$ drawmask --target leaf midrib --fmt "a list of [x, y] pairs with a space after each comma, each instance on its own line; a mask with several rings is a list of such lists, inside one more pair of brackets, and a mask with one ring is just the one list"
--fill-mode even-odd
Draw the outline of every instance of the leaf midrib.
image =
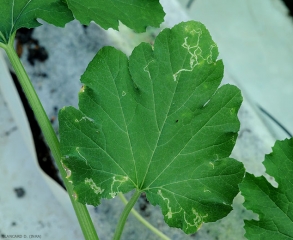
[[[140, 189], [141, 189], [144, 183], [150, 167], [155, 153], [158, 146], [158, 143], [161, 137], [166, 121], [169, 116], [169, 113], [172, 105], [179, 81], [179, 78], [176, 82], [176, 86], [173, 92], [172, 98], [170, 102], [167, 114], [166, 113], [165, 118], [161, 126], [161, 128], [159, 128], [159, 125], [157, 119], [156, 103], [155, 99], [154, 88], [153, 82], [154, 83], [153, 79], [150, 79], [152, 88], [153, 101], [154, 105], [154, 115], [156, 116], [156, 120], [158, 129], [162, 129], [158, 131], [160, 132], [159, 133], [156, 144], [149, 161], [144, 177], [141, 184]], [[188, 57], [188, 53], [187, 51], [184, 62], [183, 60], [182, 63], [181, 69], [182, 68], [185, 62]], [[170, 58], [171, 57], [169, 53], [168, 57], [169, 56], [170, 67], [172, 70], [173, 73], [172, 62]], [[170, 47], [168, 43], [167, 48], [168, 46], [168, 52], [170, 52]], [[162, 173], [158, 174], [161, 175]], [[151, 184], [147, 187], [148, 188]], [[155, 59], [154, 59], [155, 61], [157, 60]], [[150, 61], [149, 65], [151, 63]], [[157, 41], [159, 40], [158, 38]], [[154, 55], [154, 50], [153, 53]], [[150, 77], [150, 74], [149, 75]]]
[[[160, 141], [161, 135], [162, 133], [167, 119], [170, 111], [171, 107], [172, 104], [169, 104], [169, 106], [168, 111], [164, 120], [162, 124], [161, 130], [159, 130], [159, 134], [157, 140], [154, 150], [153, 152], [152, 150], [152, 154], [149, 161], [144, 177], [141, 184], [140, 189], [141, 189], [143, 185], [147, 175], [155, 153], [158, 145], [159, 139]], [[170, 103], [172, 103], [175, 95], [176, 90], [177, 90], [178, 83], [177, 81]], [[156, 103], [154, 100], [154, 112], [157, 117], [156, 104]], [[151, 79], [152, 85], [152, 91], [153, 89], [153, 82]], [[154, 97], [154, 90], [153, 93], [153, 99], [155, 100]], [[157, 125], [158, 127], [158, 122]], [[156, 120], [157, 118], [156, 116]]]

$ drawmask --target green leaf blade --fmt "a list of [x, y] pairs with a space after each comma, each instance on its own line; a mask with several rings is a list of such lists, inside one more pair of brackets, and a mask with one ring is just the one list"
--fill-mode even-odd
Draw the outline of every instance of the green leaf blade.
[[[231, 201], [239, 191], [237, 185], [232, 187], [231, 187], [230, 183], [236, 179], [241, 179], [243, 176], [243, 169], [241, 163], [235, 164], [235, 160], [227, 158], [212, 162], [202, 164], [196, 168], [197, 176], [189, 177], [187, 178], [188, 173], [182, 172], [180, 168], [176, 168], [177, 175], [169, 175], [169, 179], [172, 179], [171, 183], [156, 187], [152, 187], [151, 189], [146, 191], [148, 200], [153, 204], [161, 206], [165, 221], [171, 226], [183, 229], [187, 234], [192, 233], [199, 229], [204, 222], [213, 222], [224, 217], [232, 210], [231, 205]], [[194, 168], [195, 166], [188, 165], [187, 168]], [[181, 222], [177, 220], [181, 218]]]
[[273, 187], [264, 177], [255, 177], [251, 174], [247, 173], [240, 187], [242, 194], [245, 198], [244, 206], [259, 215], [259, 220], [245, 221], [246, 238], [251, 239], [293, 239], [293, 195], [292, 191], [293, 162], [293, 139], [287, 139], [285, 140], [276, 142], [272, 153], [266, 156], [264, 163], [268, 174], [274, 177], [278, 184], [277, 188]]
[[119, 21], [138, 32], [144, 32], [147, 26], [159, 27], [160, 23], [162, 23], [164, 18], [165, 14], [158, 0], [122, 0], [118, 1], [114, 0], [94, 0], [96, 1], [88, 0], [79, 1], [75, 0], [68, 0], [67, 2], [75, 17], [78, 20], [83, 24], [88, 25], [91, 21], [95, 21], [98, 24], [105, 29], [114, 28], [112, 29], [118, 30], [118, 25]]
[[68, 8], [65, 2], [61, 0], [37, 0], [33, 1], [29, 0], [0, 0], [0, 6], [1, 4], [0, 13], [0, 42], [6, 44], [7, 44], [12, 34], [17, 30], [21, 28], [33, 28], [41, 25], [37, 20], [37, 18], [40, 18], [47, 22], [52, 24], [56, 26], [63, 27], [65, 24], [73, 19], [72, 13]]
[[[217, 49], [208, 32], [202, 24], [195, 22], [186, 22], [164, 31], [157, 37], [154, 48], [142, 42], [133, 52], [129, 59], [119, 51], [108, 47], [101, 50], [89, 65], [81, 80], [85, 85], [79, 95], [79, 112], [71, 115], [71, 108], [60, 111], [60, 134], [62, 151], [65, 156], [63, 163], [71, 172], [69, 179], [83, 191], [76, 188], [77, 198], [84, 203], [95, 204], [101, 197], [108, 198], [112, 197], [118, 192], [126, 192], [134, 188], [146, 192], [148, 198], [152, 204], [161, 206], [166, 222], [171, 226], [182, 228], [187, 233], [195, 232], [204, 222], [215, 221], [225, 216], [232, 210], [231, 205], [233, 199], [238, 192], [238, 185], [244, 174], [243, 165], [235, 160], [228, 158], [235, 144], [239, 127], [237, 115], [242, 99], [239, 89], [230, 85], [225, 85], [219, 88], [223, 74], [223, 62], [217, 60]], [[77, 167], [79, 161], [85, 163], [83, 172], [79, 173]], [[87, 179], [93, 179], [92, 187], [85, 183]], [[77, 139], [81, 130], [84, 143]], [[89, 151], [86, 147], [91, 148], [95, 143], [97, 147]], [[92, 132], [99, 132], [96, 138]], [[88, 129], [84, 129], [88, 121], [89, 125]], [[85, 198], [94, 200], [83, 202]], [[71, 132], [77, 132], [73, 137]]]

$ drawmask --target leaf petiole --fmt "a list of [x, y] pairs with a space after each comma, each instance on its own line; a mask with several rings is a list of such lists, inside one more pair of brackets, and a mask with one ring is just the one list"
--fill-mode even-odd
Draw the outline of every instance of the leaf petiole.
[[138, 199], [141, 193], [139, 190], [136, 190], [135, 192], [128, 203], [126, 205], [122, 213], [117, 226], [115, 232], [113, 239], [114, 240], [119, 240], [120, 238], [125, 224], [128, 216], [133, 207]]
[[1, 43], [0, 46], [5, 50], [8, 57], [13, 67], [24, 92], [31, 106], [40, 127], [49, 146], [55, 160], [58, 168], [60, 172], [65, 186], [68, 192], [71, 201], [75, 211], [80, 225], [83, 233], [86, 240], [99, 240], [86, 206], [74, 200], [73, 195], [73, 188], [66, 178], [66, 173], [62, 166], [61, 159], [61, 154], [60, 149], [59, 142], [50, 122], [34, 88], [13, 46], [15, 36], [14, 32], [9, 39], [9, 41], [7, 45]]
[[[165, 240], [169, 240], [171, 239], [156, 228], [153, 226], [147, 221], [133, 208], [131, 211], [131, 212], [139, 221], [162, 239]], [[127, 200], [122, 193], [119, 193], [118, 195], [122, 202], [123, 202], [126, 206], [128, 202]]]

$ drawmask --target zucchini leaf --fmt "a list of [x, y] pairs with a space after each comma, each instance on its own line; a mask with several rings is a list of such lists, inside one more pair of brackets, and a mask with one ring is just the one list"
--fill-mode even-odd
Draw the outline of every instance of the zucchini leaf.
[[231, 84], [219, 87], [223, 74], [223, 62], [217, 59], [218, 53], [217, 47], [206, 28], [199, 22], [190, 21], [162, 31], [155, 40], [154, 46], [144, 43], [135, 48], [129, 59], [121, 52], [111, 47], [102, 48], [89, 65], [81, 78], [84, 85], [79, 94], [79, 109], [65, 107], [59, 113], [61, 150], [63, 157], [62, 161], [74, 188], [77, 200], [85, 204], [99, 205], [101, 198], [112, 198], [119, 192], [125, 193], [135, 189], [145, 193], [149, 201], [154, 205], [160, 205], [166, 222], [171, 226], [181, 228], [187, 233], [196, 232], [203, 222], [215, 221], [227, 215], [232, 210], [231, 203], [238, 192], [238, 185], [244, 175], [244, 169], [241, 163], [229, 157], [235, 143], [240, 124], [237, 117], [237, 113], [242, 101], [240, 90]]
[[264, 163], [267, 173], [271, 176], [273, 176], [278, 184], [277, 188], [273, 187], [264, 177], [255, 177], [251, 174], [246, 174], [243, 183], [240, 184], [240, 190], [245, 199], [244, 205], [247, 209], [251, 210], [259, 215], [259, 220], [245, 221], [245, 228], [246, 232], [245, 236], [249, 239], [275, 239], [282, 240], [293, 239], [293, 157], [293, 138], [282, 141], [276, 141], [271, 154], [266, 155]]
[[37, 20], [37, 18], [40, 18], [47, 22], [56, 26], [63, 27], [65, 24], [73, 19], [72, 13], [68, 8], [65, 2], [61, 0], [0, 0], [0, 43], [7, 44], [10, 38], [15, 31], [21, 28], [33, 28], [41, 25]]

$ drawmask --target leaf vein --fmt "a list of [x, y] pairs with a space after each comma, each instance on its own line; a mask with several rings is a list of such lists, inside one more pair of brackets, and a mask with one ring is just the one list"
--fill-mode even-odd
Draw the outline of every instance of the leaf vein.
[[[176, 159], [186, 147], [195, 136], [210, 122], [210, 120], [222, 110], [222, 108], [220, 109], [215, 113], [213, 117], [208, 120], [196, 133], [189, 139], [185, 145], [181, 150], [170, 162], [161, 172], [149, 185], [150, 187], [164, 172]], [[235, 93], [235, 94], [232, 99], [231, 97], [230, 100], [222, 107], [224, 107], [230, 103], [238, 93]]]

